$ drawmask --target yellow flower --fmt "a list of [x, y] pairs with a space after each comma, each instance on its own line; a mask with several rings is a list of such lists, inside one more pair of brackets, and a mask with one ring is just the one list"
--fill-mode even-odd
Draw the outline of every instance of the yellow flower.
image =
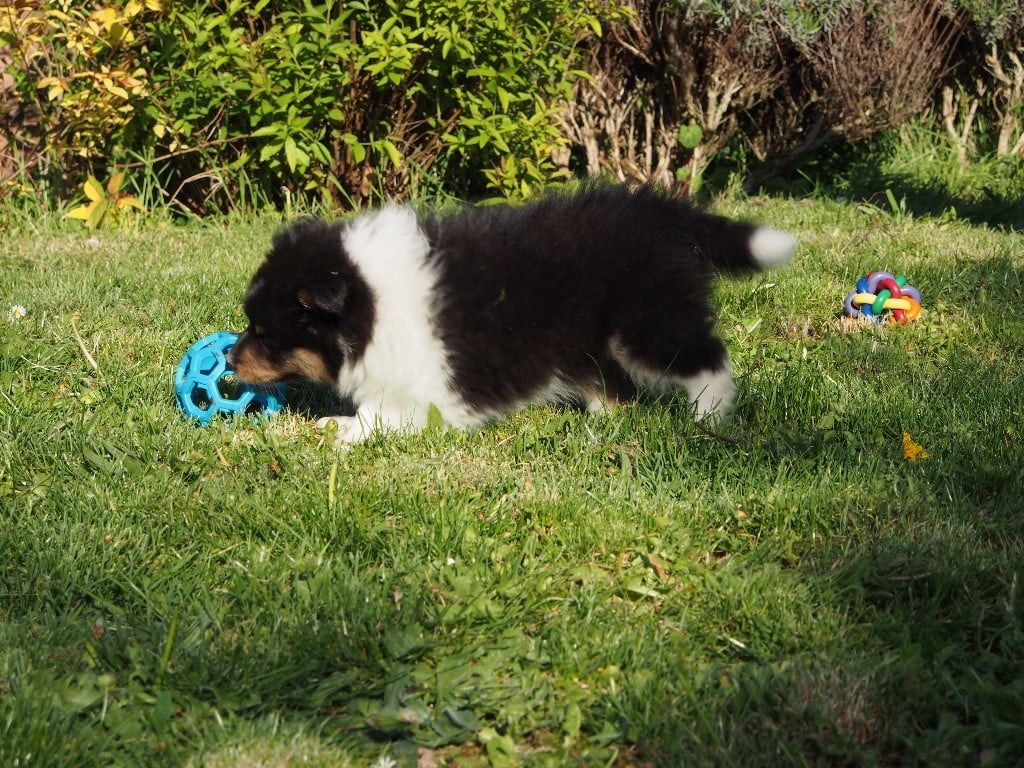
[[909, 432], [904, 432], [902, 436], [902, 451], [905, 459], [912, 462], [921, 459], [927, 459], [931, 455], [925, 450], [923, 446], [914, 441]]

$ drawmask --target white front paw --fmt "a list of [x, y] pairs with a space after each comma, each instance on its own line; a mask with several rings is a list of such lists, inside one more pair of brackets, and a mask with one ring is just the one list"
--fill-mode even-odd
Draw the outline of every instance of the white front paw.
[[368, 432], [364, 425], [364, 421], [357, 416], [332, 416], [320, 418], [317, 422], [317, 428], [326, 430], [331, 424], [335, 424], [337, 428], [336, 442], [343, 444], [351, 444], [362, 441], [367, 436]]

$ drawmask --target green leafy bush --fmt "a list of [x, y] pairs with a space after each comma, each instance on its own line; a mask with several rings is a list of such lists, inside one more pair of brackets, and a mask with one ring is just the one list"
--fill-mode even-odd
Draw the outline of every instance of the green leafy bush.
[[[554, 161], [568, 143], [553, 120], [554, 104], [570, 94], [576, 45], [601, 29], [596, 6], [561, 0], [524, 4], [510, 0], [363, 0], [349, 3], [182, 0], [149, 14], [138, 0], [128, 4], [133, 13], [98, 4], [71, 12], [68, 0], [61, 13], [33, 12], [27, 23], [51, 50], [43, 57], [20, 49], [14, 102], [41, 105], [68, 139], [41, 148], [48, 160], [79, 176], [99, 165], [129, 161], [148, 167], [165, 196], [191, 211], [206, 212], [249, 201], [246, 194], [281, 201], [296, 194], [354, 204], [373, 194], [400, 196], [427, 185], [463, 194], [521, 196], [563, 172]], [[98, 93], [113, 62], [116, 94]], [[72, 109], [90, 104], [88, 133]], [[66, 85], [91, 83], [91, 71], [97, 79], [86, 96]], [[34, 98], [40, 85], [49, 86], [48, 99]], [[85, 49], [77, 42], [87, 28], [92, 37]], [[5, 39], [17, 38], [22, 30], [12, 23]], [[85, 169], [69, 161], [69, 152], [84, 160]], [[96, 18], [111, 19], [105, 28], [94, 29]]]
[[148, 77], [142, 43], [144, 22], [159, 5], [157, 0], [132, 0], [116, 6], [95, 6], [62, 0], [48, 3], [6, 3], [0, 10], [0, 64], [4, 64], [0, 85], [0, 195], [23, 186], [23, 174], [49, 175], [53, 181], [80, 181], [93, 165], [105, 165], [127, 141], [139, 109], [148, 96]]

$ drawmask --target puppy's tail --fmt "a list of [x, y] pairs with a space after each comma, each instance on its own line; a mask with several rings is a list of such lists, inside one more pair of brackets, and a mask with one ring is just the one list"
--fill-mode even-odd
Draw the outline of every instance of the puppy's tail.
[[764, 226], [734, 221], [703, 212], [698, 228], [698, 247], [705, 260], [721, 271], [733, 273], [742, 273], [786, 265], [798, 247], [798, 241], [787, 232]]

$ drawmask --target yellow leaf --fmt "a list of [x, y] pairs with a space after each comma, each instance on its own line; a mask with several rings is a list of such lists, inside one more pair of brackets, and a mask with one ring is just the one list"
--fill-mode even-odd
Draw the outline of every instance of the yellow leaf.
[[902, 436], [902, 450], [904, 458], [908, 461], [915, 461], [930, 458], [930, 454], [925, 450], [923, 446], [914, 441], [909, 432], [904, 432]]
[[108, 31], [108, 43], [114, 47], [123, 41], [129, 44], [134, 42], [134, 34], [120, 21], [109, 26]]
[[90, 18], [102, 25], [109, 31], [112, 26], [117, 20], [117, 13], [113, 7], [106, 7], [94, 13]]
[[141, 211], [145, 211], [146, 209], [144, 204], [132, 195], [126, 195], [118, 199], [116, 205], [118, 210], [130, 207], [135, 208]]
[[104, 198], [104, 189], [100, 182], [94, 177], [90, 175], [83, 185], [83, 190], [86, 196], [90, 201], [97, 202]]
[[117, 196], [121, 188], [125, 175], [123, 171], [119, 171], [112, 176], [109, 180], [106, 187], [108, 195], [112, 197]]
[[108, 206], [108, 202], [104, 199], [97, 201], [91, 206], [92, 210], [87, 222], [89, 229], [97, 229], [107, 212]]
[[49, 101], [53, 101], [66, 92], [64, 84], [58, 77], [47, 77], [40, 79], [37, 83], [37, 89], [47, 88], [47, 97]]
[[70, 210], [67, 214], [68, 217], [77, 220], [86, 221], [90, 218], [92, 205], [82, 205]]

